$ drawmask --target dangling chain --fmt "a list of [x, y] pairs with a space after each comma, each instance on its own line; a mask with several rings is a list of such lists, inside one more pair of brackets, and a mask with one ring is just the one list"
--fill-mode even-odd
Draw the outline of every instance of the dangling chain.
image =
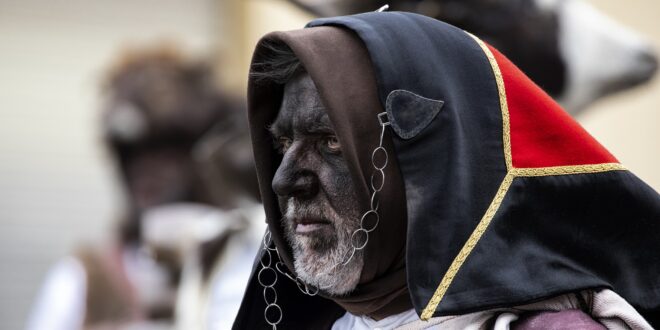
[[[257, 277], [258, 281], [263, 288], [263, 296], [267, 305], [264, 311], [264, 315], [266, 322], [272, 326], [273, 330], [277, 329], [277, 325], [282, 319], [283, 315], [281, 307], [277, 303], [277, 293], [274, 287], [277, 282], [277, 273], [271, 265], [273, 264], [273, 256], [270, 252], [274, 251], [278, 255], [279, 260], [279, 254], [276, 248], [270, 248], [271, 239], [271, 235], [270, 231], [267, 231], [263, 239], [263, 246], [264, 254], [260, 261], [262, 268], [259, 272]], [[276, 311], [278, 315], [277, 319], [273, 322], [268, 316], [268, 312], [270, 308]], [[262, 278], [262, 274], [271, 273], [273, 277], [272, 283], [268, 284]], [[263, 261], [267, 255], [268, 257], [268, 262]], [[269, 297], [269, 291], [271, 293], [272, 303]], [[274, 267], [277, 268], [277, 263]]]
[[[372, 191], [370, 202], [370, 209], [363, 214], [360, 219], [360, 227], [351, 234], [351, 243], [352, 249], [348, 254], [346, 260], [339, 263], [332, 267], [334, 271], [340, 266], [345, 266], [351, 261], [357, 251], [363, 250], [367, 245], [369, 238], [369, 233], [373, 232], [378, 226], [380, 219], [378, 212], [379, 204], [377, 195], [383, 188], [385, 180], [385, 175], [384, 170], [388, 163], [389, 157], [387, 151], [383, 146], [384, 135], [386, 127], [390, 125], [389, 121], [384, 121], [383, 118], [387, 119], [387, 112], [378, 113], [378, 118], [381, 128], [379, 146], [372, 151], [371, 160], [374, 171], [371, 175], [370, 180], [370, 184]], [[274, 287], [278, 279], [278, 272], [284, 275], [295, 283], [301, 292], [309, 296], [314, 296], [318, 294], [320, 288], [309, 286], [305, 283], [297, 276], [293, 276], [286, 271], [280, 257], [279, 252], [276, 247], [271, 247], [272, 237], [270, 231], [267, 231], [263, 239], [263, 246], [264, 254], [260, 261], [262, 269], [258, 273], [257, 277], [258, 281], [263, 288], [263, 295], [266, 305], [264, 312], [264, 317], [267, 323], [272, 326], [273, 330], [276, 330], [283, 317], [283, 312], [281, 308], [277, 303], [277, 293]], [[268, 283], [261, 276], [270, 272], [273, 278], [272, 283]], [[268, 311], [272, 309], [276, 313], [273, 321], [268, 316]], [[379, 154], [383, 156], [382, 165], [378, 164], [377, 158]], [[367, 219], [373, 215], [373, 224], [367, 225]], [[273, 266], [273, 254], [270, 252], [274, 252], [278, 259]], [[264, 260], [267, 254], [267, 262]]]
[[[257, 277], [258, 281], [263, 288], [263, 296], [267, 306], [264, 311], [264, 317], [267, 323], [272, 326], [273, 330], [276, 330], [283, 317], [283, 312], [281, 308], [277, 303], [277, 293], [274, 287], [277, 282], [278, 277], [277, 273], [279, 272], [297, 284], [297, 286], [302, 293], [311, 296], [315, 296], [319, 291], [318, 287], [313, 291], [309, 289], [311, 287], [306, 284], [297, 276], [294, 277], [286, 272], [283, 267], [285, 266], [281, 259], [278, 251], [276, 247], [270, 247], [272, 240], [271, 232], [267, 230], [263, 239], [263, 246], [264, 254], [260, 261], [262, 268], [258, 273]], [[262, 274], [271, 273], [273, 278], [272, 283], [267, 283], [267, 279], [262, 278]], [[271, 309], [277, 313], [275, 317], [269, 318], [267, 313]], [[274, 263], [274, 268], [270, 266], [273, 264], [273, 255], [273, 251], [279, 260]], [[267, 262], [264, 261], [267, 254]]]
[[[357, 251], [363, 250], [367, 245], [369, 238], [369, 233], [373, 232], [378, 226], [380, 219], [378, 212], [379, 204], [377, 195], [383, 188], [385, 181], [385, 175], [384, 170], [388, 163], [389, 157], [387, 151], [383, 146], [384, 135], [386, 127], [390, 125], [390, 121], [384, 121], [383, 118], [387, 119], [387, 112], [378, 113], [378, 118], [381, 128], [380, 138], [378, 147], [374, 149], [371, 155], [371, 161], [374, 168], [370, 178], [370, 184], [372, 191], [370, 202], [370, 209], [361, 216], [360, 221], [360, 227], [353, 232], [351, 236], [351, 243], [352, 247], [351, 251], [346, 254], [347, 258], [339, 264], [343, 266], [347, 265], [352, 259]], [[382, 155], [382, 165], [379, 165], [377, 159], [378, 155]], [[366, 222], [371, 216], [373, 218], [371, 226]]]

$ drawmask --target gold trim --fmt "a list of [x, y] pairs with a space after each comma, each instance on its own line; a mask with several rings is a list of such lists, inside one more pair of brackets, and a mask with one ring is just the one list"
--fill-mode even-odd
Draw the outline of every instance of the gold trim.
[[513, 168], [509, 173], [517, 177], [551, 176], [556, 175], [567, 175], [576, 174], [595, 173], [619, 170], [627, 170], [624, 166], [618, 163], [605, 163], [601, 164], [592, 164], [586, 165], [564, 166], [546, 167], [538, 168]]
[[512, 160], [510, 128], [510, 120], [505, 87], [502, 74], [496, 61], [493, 54], [483, 41], [468, 32], [468, 33], [477, 43], [480, 46], [487, 57], [495, 77], [499, 96], [503, 125], [503, 143], [505, 162], [507, 170], [513, 169]]
[[422, 313], [420, 319], [427, 320], [431, 318], [436, 309], [457, 273], [487, 228], [500, 206], [514, 178], [512, 174], [507, 174], [504, 178], [493, 200], [481, 220], [451, 264], [448, 270], [441, 281], [433, 296]]
[[627, 169], [619, 163], [609, 163], [567, 166], [561, 166], [534, 168], [514, 168], [512, 162], [510, 130], [510, 120], [505, 88], [501, 71], [490, 49], [477, 37], [468, 33], [482, 49], [487, 57], [493, 71], [498, 89], [503, 125], [503, 149], [507, 173], [486, 212], [475, 229], [450, 265], [429, 302], [422, 312], [420, 318], [425, 321], [429, 320], [433, 315], [455, 277], [465, 261], [484, 233], [498, 210], [515, 177], [530, 177], [595, 173]]
[[493, 200], [481, 220], [451, 264], [429, 302], [421, 314], [420, 318], [425, 321], [433, 317], [433, 314], [447, 291], [450, 285], [465, 261], [483, 235], [499, 208], [514, 179], [518, 177], [530, 177], [595, 173], [626, 169], [623, 165], [616, 163], [606, 163], [600, 164], [569, 166], [546, 167], [540, 168], [512, 168], [507, 174], [503, 180]]

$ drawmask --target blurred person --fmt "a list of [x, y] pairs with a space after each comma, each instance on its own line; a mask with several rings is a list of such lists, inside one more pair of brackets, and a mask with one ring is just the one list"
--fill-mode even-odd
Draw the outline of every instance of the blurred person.
[[394, 10], [415, 12], [441, 20], [471, 32], [499, 49], [536, 83], [554, 98], [569, 112], [574, 115], [584, 110], [591, 104], [602, 97], [646, 83], [656, 74], [658, 63], [657, 56], [650, 42], [639, 34], [608, 17], [584, 0], [511, 0], [503, 1], [481, 0], [345, 0], [326, 1], [321, 0], [289, 0], [319, 16], [332, 16], [352, 14], [376, 9], [387, 3]]
[[[220, 209], [240, 206], [231, 189], [218, 193], [211, 182], [206, 182], [195, 154], [195, 145], [219, 122], [232, 121], [231, 133], [246, 131], [246, 125], [235, 119], [244, 117], [244, 105], [219, 92], [209, 65], [187, 60], [173, 47], [164, 46], [153, 49], [126, 51], [111, 69], [103, 90], [105, 98], [102, 119], [105, 143], [115, 160], [126, 197], [124, 214], [112, 243], [80, 246], [77, 251], [57, 264], [49, 273], [28, 324], [28, 329], [168, 329], [174, 326], [175, 309], [182, 270], [187, 258], [196, 257], [197, 247], [229, 233], [240, 232], [249, 227], [241, 214], [226, 212]], [[236, 182], [255, 180], [251, 160], [243, 157], [239, 164], [241, 177], [235, 178]], [[229, 158], [237, 155], [223, 155]]]
[[[261, 246], [261, 239], [266, 227], [264, 220], [263, 206], [259, 202], [259, 195], [252, 150], [247, 127], [246, 112], [237, 112], [235, 116], [219, 121], [195, 146], [193, 154], [202, 178], [215, 202], [224, 212], [222, 224], [223, 228], [210, 235], [211, 231], [206, 231], [207, 239], [193, 247], [183, 266], [182, 275], [176, 306], [176, 329], [229, 329], [238, 311], [244, 290], [251, 272], [254, 256]], [[152, 225], [162, 226], [163, 222]]]
[[268, 227], [234, 329], [607, 329], [649, 329], [660, 324], [660, 196], [625, 167], [501, 53], [464, 30], [419, 14], [400, 12], [369, 13], [313, 20], [304, 29], [267, 34], [256, 46], [250, 71], [248, 111], [261, 194], [267, 217]]

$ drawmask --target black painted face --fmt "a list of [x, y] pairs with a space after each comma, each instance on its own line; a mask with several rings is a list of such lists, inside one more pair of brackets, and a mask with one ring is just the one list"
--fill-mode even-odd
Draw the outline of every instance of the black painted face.
[[353, 289], [358, 283], [363, 262], [361, 254], [357, 254], [347, 266], [336, 268], [346, 254], [351, 251], [350, 239], [352, 232], [359, 228], [359, 208], [354, 187], [347, 164], [342, 155], [341, 148], [316, 88], [309, 75], [304, 74], [294, 78], [286, 85], [281, 108], [277, 118], [270, 128], [276, 142], [276, 146], [283, 155], [282, 161], [272, 181], [272, 188], [277, 195], [282, 214], [286, 237], [293, 250], [296, 273], [306, 282], [333, 294], [343, 294]]

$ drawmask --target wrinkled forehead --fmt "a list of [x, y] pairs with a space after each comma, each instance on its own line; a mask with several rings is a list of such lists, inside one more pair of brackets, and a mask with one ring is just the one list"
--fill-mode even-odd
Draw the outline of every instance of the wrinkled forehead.
[[285, 84], [284, 89], [282, 106], [299, 106], [304, 105], [310, 107], [323, 107], [323, 105], [317, 87], [308, 73], [302, 73], [293, 77], [290, 81]]
[[276, 119], [272, 127], [277, 131], [284, 133], [291, 131], [296, 131], [299, 133], [311, 132], [313, 126], [323, 126], [327, 128], [331, 128], [330, 120], [317, 88], [310, 76], [306, 73], [301, 73], [291, 79], [284, 87], [282, 102]]

